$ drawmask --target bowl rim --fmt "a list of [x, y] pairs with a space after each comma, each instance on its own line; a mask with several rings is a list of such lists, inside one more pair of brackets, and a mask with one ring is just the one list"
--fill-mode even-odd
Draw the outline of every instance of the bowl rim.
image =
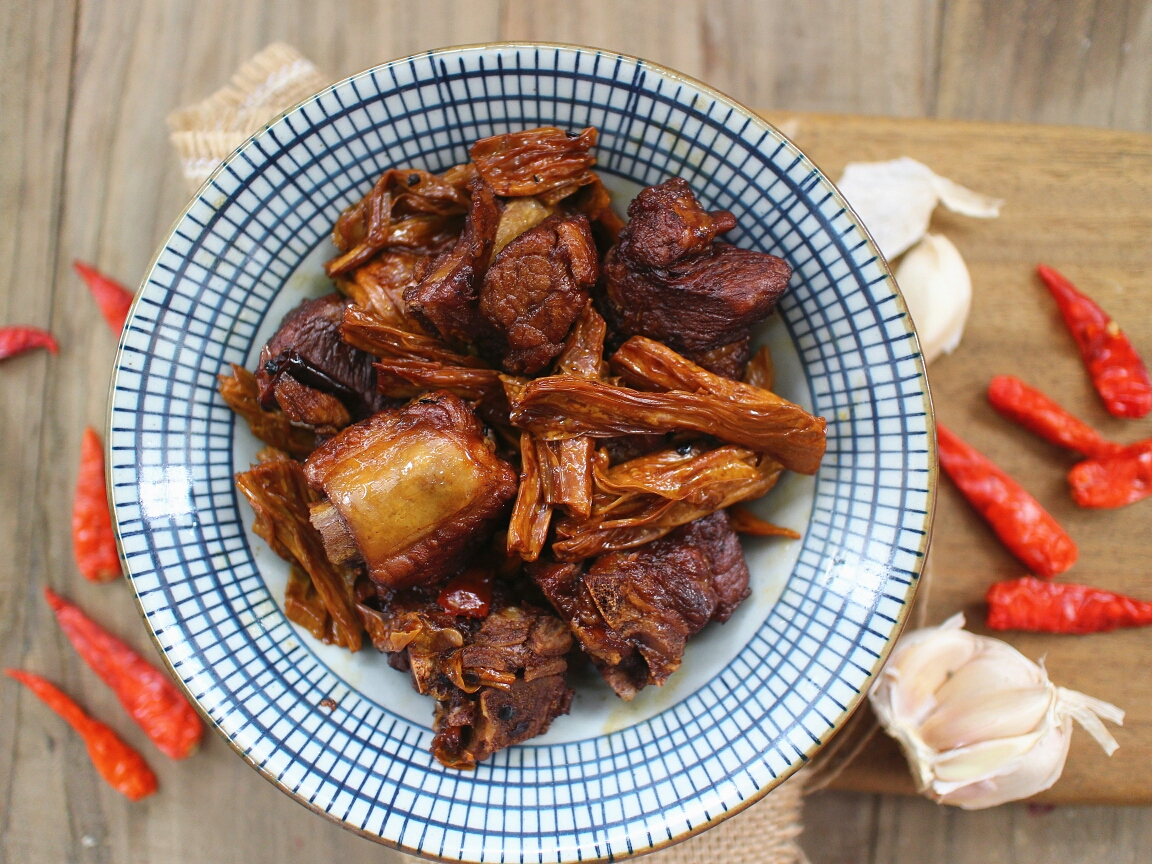
[[[253, 140], [304, 105], [360, 76], [399, 64], [472, 50], [555, 49], [586, 52], [617, 58], [651, 68], [667, 78], [685, 83], [742, 114], [748, 121], [780, 136], [807, 161], [836, 196], [836, 203], [849, 213], [888, 279], [908, 323], [917, 361], [921, 365], [927, 441], [926, 503], [923, 547], [914, 578], [891, 631], [868, 678], [875, 681], [907, 625], [925, 573], [935, 525], [939, 469], [934, 401], [917, 330], [891, 266], [865, 224], [829, 176], [819, 165], [779, 128], [752, 109], [717, 88], [671, 67], [630, 54], [576, 43], [512, 40], [445, 46], [409, 54], [376, 64], [337, 80], [273, 116], [225, 157], [193, 194], [165, 232], [137, 287], [125, 321], [132, 321], [150, 277], [174, 232], [214, 181]], [[462, 860], [415, 849], [352, 824], [289, 789], [264, 766], [259, 764], [210, 716], [181, 677], [149, 621], [148, 615], [131, 579], [114, 505], [113, 522], [118, 554], [136, 608], [150, 640], [171, 678], [204, 722], [250, 767], [273, 787], [312, 812], [354, 834], [400, 852], [422, 858], [458, 864]], [[624, 858], [635, 858], [668, 849], [700, 835], [757, 803], [803, 768], [808, 767], [862, 709], [871, 685], [853, 694], [845, 710], [820, 743], [813, 743], [801, 753], [799, 759], [751, 794], [708, 819], [644, 849], [583, 858], [588, 864]], [[120, 368], [129, 329], [126, 325], [117, 341], [107, 399], [104, 449], [105, 465], [111, 465], [116, 371]], [[112, 473], [105, 470], [106, 493], [110, 502], [114, 502]]]

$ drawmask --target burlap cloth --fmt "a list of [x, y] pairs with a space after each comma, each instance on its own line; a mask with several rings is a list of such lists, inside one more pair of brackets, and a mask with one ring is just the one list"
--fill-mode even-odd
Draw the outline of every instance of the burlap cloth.
[[[174, 112], [167, 118], [173, 144], [179, 156], [190, 191], [195, 192], [224, 158], [274, 117], [326, 86], [331, 81], [292, 47], [279, 43], [270, 45], [237, 70], [230, 84], [201, 102]], [[869, 711], [858, 711], [806, 767], [748, 809], [697, 836], [645, 858], [656, 864], [807, 864], [808, 860], [797, 841], [803, 830], [803, 795], [826, 786], [875, 734], [877, 726]]]

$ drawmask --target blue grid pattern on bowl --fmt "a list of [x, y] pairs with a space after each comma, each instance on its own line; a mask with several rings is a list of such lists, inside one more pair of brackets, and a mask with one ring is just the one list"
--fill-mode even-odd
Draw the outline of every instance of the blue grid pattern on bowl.
[[[243, 146], [203, 188], [160, 251], [122, 338], [111, 395], [110, 466], [115, 518], [129, 575], [149, 627], [178, 677], [206, 714], [248, 761], [299, 801], [356, 831], [418, 855], [469, 861], [562, 861], [625, 857], [691, 835], [755, 800], [797, 768], [841, 724], [867, 687], [903, 623], [926, 552], [935, 466], [930, 399], [914, 332], [888, 269], [836, 190], [793, 145], [753, 115], [703, 85], [633, 58], [570, 47], [511, 45], [445, 50], [383, 65], [341, 82], [287, 113]], [[726, 240], [787, 258], [796, 272], [780, 310], [804, 366], [816, 412], [828, 418], [828, 452], [817, 478], [815, 504], [796, 565], [777, 604], [739, 655], [694, 694], [651, 718], [618, 732], [569, 743], [510, 747], [469, 774], [442, 768], [428, 753], [432, 731], [389, 712], [376, 696], [349, 689], [299, 641], [264, 585], [246, 538], [232, 476], [234, 416], [216, 393], [216, 375], [245, 360], [269, 306], [302, 259], [326, 238], [340, 210], [363, 195], [382, 170], [398, 165], [440, 170], [466, 160], [468, 143], [491, 134], [544, 124], [600, 129], [597, 170], [648, 185], [675, 175], [686, 178], [706, 207], [733, 210], [739, 225]], [[342, 697], [330, 713], [318, 704], [332, 693]]]

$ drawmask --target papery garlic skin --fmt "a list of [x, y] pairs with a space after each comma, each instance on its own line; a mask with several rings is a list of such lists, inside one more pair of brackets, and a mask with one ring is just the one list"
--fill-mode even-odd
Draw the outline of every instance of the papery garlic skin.
[[996, 218], [1004, 201], [975, 192], [935, 173], [925, 165], [906, 156], [893, 160], [878, 162], [853, 162], [846, 166], [837, 186], [864, 223], [884, 256], [891, 261], [919, 241], [927, 231], [932, 213], [939, 202], [951, 210], [974, 218]]
[[943, 235], [927, 234], [919, 244], [903, 258], [895, 276], [916, 329], [925, 363], [930, 363], [943, 354], [949, 354], [959, 345], [971, 307], [972, 287], [970, 276], [962, 257], [954, 245]]
[[1061, 775], [1069, 747], [1075, 718], [1110, 755], [1118, 746], [1099, 718], [1121, 725], [1125, 713], [1114, 705], [1051, 684], [1044, 669], [1004, 642], [963, 631], [964, 617], [959, 613], [940, 625], [904, 634], [869, 692], [870, 703], [883, 728], [901, 744], [921, 793], [938, 802], [968, 809], [981, 809], [1029, 797], [1052, 786]]

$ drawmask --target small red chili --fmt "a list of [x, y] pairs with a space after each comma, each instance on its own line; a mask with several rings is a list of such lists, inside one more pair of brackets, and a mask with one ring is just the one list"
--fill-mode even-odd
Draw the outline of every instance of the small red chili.
[[123, 707], [145, 732], [161, 752], [175, 760], [184, 759], [194, 752], [200, 741], [203, 729], [199, 716], [170, 680], [127, 645], [88, 618], [79, 607], [65, 600], [46, 587], [45, 596], [66, 636], [85, 662], [116, 694]]
[[1115, 508], [1134, 503], [1152, 495], [1152, 440], [1137, 443], [1124, 448], [1119, 453], [1083, 461], [1072, 468], [1068, 475], [1073, 500], [1079, 507], [1106, 509]]
[[938, 424], [938, 451], [941, 466], [976, 510], [982, 515], [1008, 549], [1034, 572], [1049, 577], [1065, 571], [1075, 563], [1079, 554], [1075, 543], [1054, 518], [1023, 488], [996, 465], [942, 425]]
[[135, 295], [120, 283], [101, 273], [91, 266], [79, 261], [73, 261], [73, 267], [89, 288], [102, 314], [115, 336], [119, 337], [126, 321]]
[[153, 794], [158, 788], [157, 779], [143, 757], [127, 744], [107, 725], [89, 716], [69, 697], [41, 676], [18, 669], [4, 669], [6, 675], [23, 684], [75, 730], [83, 739], [93, 765], [108, 784], [131, 800], [136, 801]]
[[1108, 411], [1114, 416], [1136, 418], [1146, 416], [1152, 408], [1152, 381], [1142, 360], [1117, 324], [1092, 300], [1079, 292], [1071, 282], [1051, 268], [1040, 264], [1038, 273], [1055, 300], [1078, 347], [1094, 384]]
[[107, 499], [103, 451], [100, 439], [93, 429], [87, 427], [82, 440], [80, 464], [73, 504], [72, 529], [74, 552], [78, 568], [85, 578], [94, 582], [110, 582], [122, 574]]
[[24, 326], [0, 327], [0, 361], [40, 348], [44, 348], [54, 355], [58, 353], [58, 344], [52, 335], [47, 331], [32, 327]]
[[437, 598], [437, 602], [443, 609], [451, 614], [476, 618], [484, 618], [488, 614], [493, 595], [492, 572], [490, 568], [476, 567], [469, 567], [449, 581]]
[[991, 404], [998, 412], [1053, 444], [1078, 452], [1092, 458], [1113, 455], [1123, 450], [1123, 445], [1107, 441], [1094, 429], [1067, 411], [1040, 391], [1025, 384], [1015, 377], [1002, 375], [993, 378], [989, 385], [987, 396]]
[[1081, 584], [1046, 582], [1031, 576], [993, 584], [986, 593], [989, 610], [986, 623], [989, 628], [996, 630], [1019, 630], [1065, 634], [1084, 634], [1109, 631], [1121, 627], [1135, 627], [1152, 625], [1152, 604], [1123, 595]]

